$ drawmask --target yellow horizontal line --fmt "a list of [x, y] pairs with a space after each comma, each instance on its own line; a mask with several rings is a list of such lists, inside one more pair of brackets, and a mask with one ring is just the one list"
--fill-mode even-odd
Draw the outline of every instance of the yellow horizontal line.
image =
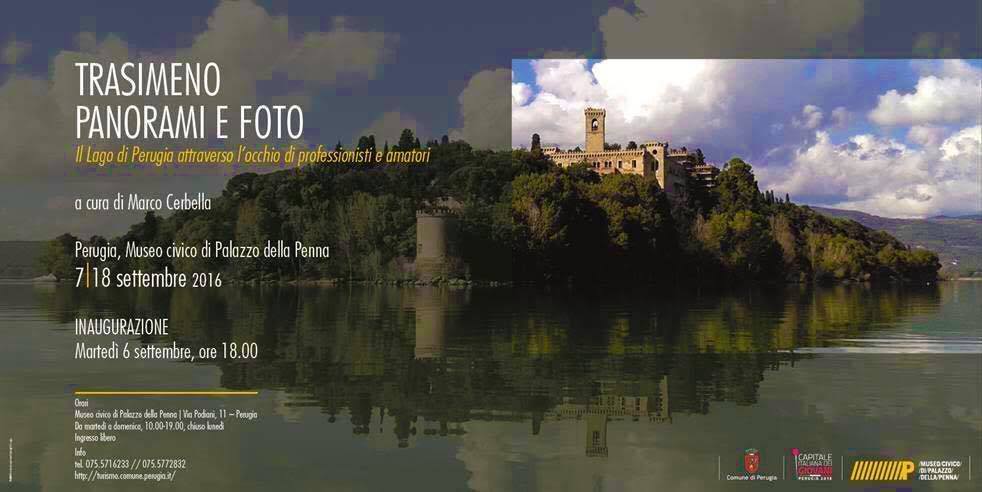
[[75, 391], [73, 395], [80, 396], [254, 396], [258, 395], [259, 391]]

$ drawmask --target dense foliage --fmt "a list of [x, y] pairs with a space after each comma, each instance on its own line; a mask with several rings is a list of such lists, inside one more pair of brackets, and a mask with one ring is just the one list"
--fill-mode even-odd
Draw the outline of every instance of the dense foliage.
[[[182, 271], [217, 270], [239, 280], [354, 279], [411, 279], [416, 246], [415, 211], [437, 199], [452, 196], [460, 202], [458, 250], [473, 279], [505, 279], [522, 281], [696, 283], [712, 282], [901, 279], [934, 279], [939, 267], [937, 256], [923, 249], [913, 250], [884, 232], [874, 232], [852, 221], [830, 218], [759, 190], [750, 165], [733, 158], [719, 176], [715, 190], [708, 191], [692, 186], [685, 199], [669, 201], [652, 178], [620, 174], [601, 177], [585, 166], [559, 169], [540, 150], [482, 151], [445, 139], [428, 143], [432, 162], [425, 164], [318, 165], [266, 174], [247, 173], [233, 177], [209, 211], [179, 212], [163, 219], [151, 212], [124, 235], [111, 240], [123, 252], [126, 242], [155, 245], [198, 244], [206, 240], [261, 246], [281, 240], [291, 247], [294, 241], [331, 246], [331, 258], [311, 260], [294, 258], [234, 260], [192, 258], [120, 260], [114, 268], [158, 270], [165, 266]], [[64, 279], [71, 275], [74, 238], [66, 234], [51, 242], [40, 260], [45, 269]], [[420, 145], [410, 131], [395, 148]], [[374, 147], [374, 138], [363, 138], [362, 145]], [[93, 237], [88, 243], [107, 243], [105, 238]]]
[[873, 229], [885, 231], [912, 247], [928, 249], [937, 253], [943, 266], [940, 273], [944, 276], [953, 277], [982, 277], [982, 216], [972, 215], [957, 217], [940, 216], [916, 219], [908, 218], [886, 218], [855, 211], [814, 207], [816, 211], [828, 216], [853, 220]]

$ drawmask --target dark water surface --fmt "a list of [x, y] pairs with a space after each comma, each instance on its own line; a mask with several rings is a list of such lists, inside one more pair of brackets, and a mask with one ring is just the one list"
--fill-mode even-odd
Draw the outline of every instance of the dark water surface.
[[[861, 457], [963, 460], [959, 482], [903, 484], [916, 490], [978, 490], [980, 469], [968, 477], [969, 456], [982, 469], [982, 282], [950, 282], [926, 286], [793, 287], [717, 294], [655, 293], [631, 287], [599, 293], [517, 288], [353, 287], [227, 287], [216, 290], [83, 291], [60, 285], [1, 284], [0, 294], [0, 439], [13, 439], [16, 453], [12, 490], [133, 490], [134, 483], [101, 484], [98, 488], [73, 480], [73, 391], [77, 389], [257, 389], [260, 396], [220, 401], [206, 398], [120, 397], [97, 405], [171, 408], [221, 406], [258, 410], [261, 419], [212, 434], [127, 434], [113, 447], [90, 446], [91, 454], [181, 456], [191, 464], [173, 483], [145, 484], [152, 490], [231, 490], [618, 491], [750, 489], [793, 490], [865, 490], [848, 481], [851, 461]], [[258, 343], [258, 360], [212, 363], [74, 360], [74, 318], [104, 316], [170, 317], [171, 336], [130, 342], [203, 347], [230, 341]], [[792, 449], [833, 455], [834, 481], [822, 483], [793, 482]], [[762, 472], [786, 479], [771, 484], [727, 482], [726, 475], [743, 473], [744, 452], [759, 449]], [[894, 490], [882, 484], [866, 485], [872, 490]]]

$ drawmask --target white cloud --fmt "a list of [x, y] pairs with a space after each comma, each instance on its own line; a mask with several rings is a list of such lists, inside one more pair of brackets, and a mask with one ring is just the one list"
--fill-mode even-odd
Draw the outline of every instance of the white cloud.
[[539, 91], [521, 104], [512, 100], [512, 146], [526, 145], [531, 133], [539, 133], [544, 144], [571, 148], [583, 145], [583, 108], [598, 105], [607, 109], [606, 141], [621, 144], [651, 140], [668, 141], [675, 146], [698, 147], [725, 151], [709, 158], [722, 160], [738, 154], [746, 157], [767, 147], [761, 143], [781, 138], [783, 128], [773, 124], [790, 121], [789, 106], [801, 107], [803, 95], [794, 94], [792, 100], [772, 96], [791, 86], [800, 86], [808, 81], [807, 60], [602, 60], [590, 66], [585, 60], [540, 60], [529, 62]]
[[306, 33], [299, 42], [286, 44], [291, 49], [276, 68], [285, 71], [291, 79], [330, 85], [358, 82], [378, 78], [381, 69], [394, 55], [394, 46], [398, 39], [396, 34], [371, 31], [361, 31], [350, 28], [346, 18], [340, 17], [333, 19], [331, 30]]
[[979, 186], [979, 168], [982, 163], [982, 126], [977, 126], [965, 128], [949, 137], [941, 143], [940, 148], [942, 156], [940, 165], [936, 173], [938, 177], [969, 178], [974, 178], [974, 185]]
[[647, 58], [688, 56], [693, 57], [720, 56], [721, 50], [730, 50], [725, 55], [744, 56], [750, 53], [779, 56], [814, 53], [819, 43], [826, 50], [849, 51], [847, 32], [863, 17], [863, 3], [852, 0], [828, 0], [821, 2], [798, 1], [782, 2], [778, 9], [772, 3], [755, 0], [737, 0], [710, 2], [693, 2], [689, 0], [634, 0], [632, 12], [620, 7], [612, 7], [599, 19], [599, 28], [603, 35], [604, 53], [607, 58]]
[[398, 36], [382, 32], [361, 31], [350, 28], [348, 19], [341, 17], [333, 18], [329, 30], [308, 32], [299, 37], [290, 32], [287, 16], [271, 16], [264, 8], [250, 1], [220, 3], [207, 21], [207, 29], [196, 37], [189, 48], [177, 51], [177, 59], [219, 61], [223, 72], [223, 91], [226, 79], [252, 87], [256, 81], [269, 79], [274, 72], [284, 72], [292, 79], [309, 83], [331, 85], [347, 82], [351, 83], [376, 77], [382, 64], [391, 58]]
[[[531, 133], [540, 133], [545, 144], [554, 144], [570, 148], [583, 145], [582, 113], [584, 108], [594, 106], [607, 108], [607, 140], [624, 144], [631, 140], [640, 141], [652, 138], [666, 139], [674, 136], [681, 140], [706, 134], [720, 127], [729, 115], [727, 108], [730, 102], [724, 74], [738, 68], [726, 61], [700, 60], [605, 60], [588, 67], [587, 60], [539, 60], [531, 62], [540, 92], [533, 98], [512, 98], [512, 146], [526, 145]], [[512, 85], [513, 92], [525, 90], [516, 83]]]
[[602, 97], [602, 89], [597, 85], [593, 73], [587, 69], [587, 60], [583, 59], [574, 60], [542, 59], [531, 62], [536, 75], [536, 82], [543, 91], [564, 100], [585, 101]]
[[16, 73], [0, 84], [0, 149], [0, 177], [48, 175], [57, 168], [69, 173], [72, 165], [68, 160], [69, 146], [71, 141], [73, 126], [71, 117], [65, 114], [51, 94], [51, 90], [46, 80]]
[[[178, 104], [156, 98], [103, 98], [82, 102], [78, 95], [78, 75], [73, 66], [74, 61], [107, 62], [187, 62], [216, 61], [221, 67], [222, 84], [219, 96], [212, 98], [182, 98], [179, 104], [237, 105], [287, 101], [303, 104], [306, 114], [315, 95], [324, 88], [350, 85], [379, 76], [381, 67], [389, 61], [399, 38], [388, 33], [353, 29], [347, 19], [335, 19], [325, 32], [290, 33], [286, 16], [276, 16], [249, 1], [219, 3], [208, 19], [205, 29], [186, 46], [164, 52], [144, 52], [117, 36], [80, 32], [75, 47], [62, 50], [53, 56], [50, 73], [38, 77], [12, 69], [0, 83], [0, 194], [13, 197], [0, 212], [0, 237], [49, 238], [66, 231], [84, 235], [117, 233], [139, 218], [131, 214], [65, 213], [65, 198], [114, 196], [116, 192], [138, 192], [149, 196], [169, 192], [218, 192], [227, 180], [228, 168], [195, 168], [195, 179], [188, 181], [185, 173], [162, 168], [126, 176], [109, 172], [94, 176], [80, 173], [73, 164], [74, 114], [76, 104]], [[275, 76], [293, 79], [286, 93], [260, 93], [256, 88]], [[19, 61], [27, 48], [6, 44], [0, 54], [4, 62]], [[173, 146], [175, 142], [140, 142], [146, 146]], [[21, 219], [28, 214], [40, 218], [28, 224]], [[304, 124], [313, 129], [318, 123], [311, 117]], [[62, 208], [54, 211], [45, 206], [53, 204]]]
[[808, 104], [803, 107], [801, 114], [802, 118], [792, 117], [792, 125], [797, 128], [814, 129], [818, 128], [821, 124], [824, 116], [820, 107], [811, 104]]
[[388, 111], [381, 115], [363, 130], [356, 135], [361, 136], [375, 135], [376, 146], [381, 149], [386, 142], [391, 146], [397, 144], [402, 131], [407, 128], [412, 130], [418, 138], [420, 135], [420, 126], [416, 119], [411, 116], [402, 113], [398, 111]]
[[[180, 104], [230, 105], [254, 104], [267, 95], [278, 100], [311, 101], [314, 93], [321, 88], [353, 83], [378, 76], [381, 65], [390, 59], [397, 37], [381, 32], [353, 30], [345, 19], [335, 19], [327, 31], [308, 32], [299, 37], [290, 34], [287, 16], [274, 16], [251, 1], [219, 3], [208, 19], [206, 29], [195, 37], [189, 46], [165, 53], [141, 52], [116, 35], [108, 35], [100, 40], [93, 33], [79, 33], [77, 49], [60, 51], [53, 57], [50, 77], [44, 78], [13, 74], [0, 84], [0, 148], [14, 150], [0, 154], [0, 176], [40, 177], [56, 173], [70, 173], [72, 166], [70, 157], [74, 144], [74, 114], [76, 105], [97, 103], [78, 96], [78, 74], [73, 65], [76, 61], [99, 62], [217, 62], [221, 70], [221, 89], [217, 97], [182, 98]], [[304, 83], [287, 94], [258, 94], [260, 82], [272, 79], [276, 73]], [[105, 97], [98, 100], [99, 105], [130, 104], [176, 104], [159, 98], [125, 98]], [[143, 142], [146, 146], [175, 144], [171, 142]], [[109, 146], [114, 142], [91, 142]]]
[[458, 98], [462, 119], [462, 127], [449, 130], [449, 135], [452, 140], [464, 140], [476, 148], [499, 149], [508, 148], [508, 124], [512, 117], [508, 95], [510, 89], [514, 101], [515, 88], [510, 86], [512, 77], [509, 69], [500, 68], [480, 71], [473, 76]]
[[[558, 145], [564, 148], [583, 147], [583, 108], [596, 105], [607, 109], [607, 141], [624, 144], [629, 141], [667, 140], [674, 146], [702, 147], [710, 161], [719, 162], [738, 154], [753, 163], [764, 186], [818, 203], [847, 206], [889, 216], [918, 216], [953, 211], [974, 211], [979, 202], [979, 157], [966, 134], [977, 131], [976, 120], [960, 124], [922, 124], [909, 128], [905, 138], [887, 138], [881, 135], [855, 135], [844, 144], [834, 144], [829, 132], [857, 134], [854, 107], [875, 103], [882, 90], [868, 90], [864, 83], [871, 76], [845, 62], [810, 63], [793, 60], [604, 60], [591, 65], [586, 60], [541, 60], [529, 62], [535, 81], [512, 82], [512, 147], [527, 146], [532, 133], [539, 133], [544, 145]], [[963, 77], [978, 70], [963, 62], [951, 61], [930, 66], [934, 77]], [[837, 73], [850, 84], [846, 87], [827, 85], [828, 76], [817, 77], [816, 72]], [[963, 101], [965, 114], [980, 114], [982, 107], [977, 90], [975, 99]], [[786, 97], [774, 98], [774, 94], [786, 93], [787, 86], [800, 88]], [[945, 147], [953, 157], [943, 160]], [[541, 90], [528, 94], [532, 85]]]
[[802, 109], [800, 117], [797, 115], [792, 117], [791, 123], [794, 128], [809, 130], [815, 130], [824, 127], [831, 127], [840, 129], [847, 127], [852, 120], [852, 113], [846, 107], [842, 106], [835, 107], [830, 113], [828, 119], [821, 107], [813, 104], [807, 104]]
[[982, 118], [979, 109], [982, 102], [982, 71], [961, 60], [949, 60], [934, 69], [934, 73], [924, 73], [928, 69], [923, 62], [914, 66], [922, 68], [922, 74], [912, 92], [902, 93], [894, 88], [879, 96], [877, 105], [868, 115], [870, 120], [881, 125], [912, 125], [977, 122]]
[[[766, 167], [757, 172], [764, 188], [773, 188], [780, 193], [789, 192], [792, 196], [803, 195], [839, 208], [854, 209], [885, 216], [916, 217], [930, 216], [948, 211], [979, 212], [980, 145], [982, 126], [973, 126], [962, 129], [938, 144], [914, 148], [893, 139], [864, 134], [854, 136], [843, 144], [833, 144], [827, 132], [816, 131], [815, 142], [797, 149], [786, 168]], [[919, 129], [917, 137], [926, 144], [937, 141], [935, 132]]]
[[930, 146], [937, 147], [944, 137], [946, 130], [942, 127], [927, 125], [915, 125], [910, 128], [907, 133], [907, 140], [922, 146]]
[[532, 96], [532, 89], [528, 84], [519, 82], [519, 83], [512, 83], [512, 104], [519, 106], [526, 104]]
[[842, 128], [848, 125], [852, 119], [852, 113], [846, 108], [842, 106], [834, 108], [831, 114], [831, 121], [832, 125], [838, 128]]

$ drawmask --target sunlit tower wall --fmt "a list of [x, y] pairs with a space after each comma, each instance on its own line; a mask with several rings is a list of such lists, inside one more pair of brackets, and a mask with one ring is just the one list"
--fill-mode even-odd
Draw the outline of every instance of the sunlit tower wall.
[[425, 281], [461, 277], [466, 274], [465, 267], [457, 254], [456, 248], [458, 225], [457, 213], [461, 205], [453, 199], [446, 199], [417, 211], [416, 216], [416, 254], [415, 267], [417, 279]]
[[586, 108], [584, 112], [585, 120], [585, 138], [586, 152], [600, 152], [604, 151], [605, 139], [605, 124], [606, 110], [597, 108]]

